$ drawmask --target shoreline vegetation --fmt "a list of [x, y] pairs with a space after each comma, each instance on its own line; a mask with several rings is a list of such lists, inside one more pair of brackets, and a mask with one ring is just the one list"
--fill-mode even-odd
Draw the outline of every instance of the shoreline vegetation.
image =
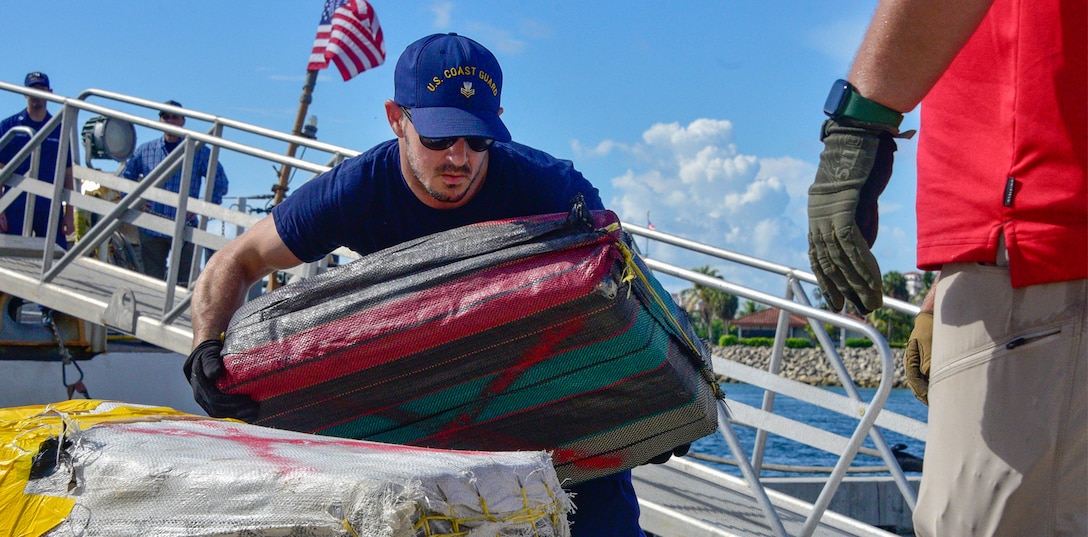
[[[841, 382], [827, 359], [823, 350], [818, 348], [793, 349], [785, 347], [781, 365], [780, 374], [787, 378], [816, 386], [841, 386]], [[858, 388], [874, 388], [879, 385], [881, 373], [881, 362], [878, 350], [871, 348], [842, 348], [838, 349], [844, 365]], [[772, 349], [768, 347], [758, 347], [739, 345], [724, 346], [711, 346], [711, 352], [713, 356], [737, 362], [766, 371], [769, 363]], [[891, 348], [895, 365], [894, 388], [908, 388], [903, 367], [903, 348]], [[739, 382], [724, 375], [719, 375], [720, 381], [730, 383]]]

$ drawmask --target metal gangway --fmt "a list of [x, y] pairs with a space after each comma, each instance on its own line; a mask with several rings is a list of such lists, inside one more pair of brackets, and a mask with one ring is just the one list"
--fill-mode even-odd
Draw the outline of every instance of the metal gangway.
[[[198, 199], [190, 197], [188, 181], [196, 152], [203, 146], [211, 149], [211, 170], [226, 150], [236, 157], [289, 168], [311, 177], [360, 152], [190, 109], [184, 109], [104, 90], [90, 89], [72, 98], [0, 82], [0, 91], [43, 98], [54, 106], [54, 118], [32, 138], [0, 172], [0, 184], [8, 189], [0, 198], [0, 212], [25, 191], [31, 200], [51, 200], [49, 238], [54, 235], [63, 202], [93, 216], [94, 224], [65, 252], [45, 238], [0, 234], [0, 291], [93, 323], [102, 342], [108, 329], [183, 355], [191, 348], [190, 291], [177, 283], [180, 248], [173, 248], [165, 281], [105, 261], [110, 242], [126, 224], [156, 231], [196, 245], [189, 282], [195, 281], [205, 251], [220, 250], [231, 237], [208, 229], [209, 221], [218, 221], [222, 229], [239, 233], [259, 220], [240, 203], [236, 209], [211, 203], [209, 193]], [[916, 495], [877, 426], [925, 441], [926, 423], [882, 410], [894, 380], [894, 361], [888, 344], [875, 328], [858, 320], [812, 306], [801, 284], [816, 284], [812, 274], [624, 222], [628, 232], [659, 244], [704, 254], [718, 262], [735, 263], [783, 277], [784, 295], [774, 296], [646, 257], [646, 264], [657, 273], [711, 288], [782, 310], [768, 370], [762, 370], [715, 357], [714, 372], [767, 390], [759, 409], [733, 401], [718, 403], [719, 431], [738, 462], [743, 480], [676, 456], [666, 464], [641, 466], [634, 471], [645, 530], [661, 536], [820, 535], [891, 535], [887, 532], [826, 510], [864, 441], [870, 438], [907, 503], [913, 510]], [[778, 435], [840, 456], [817, 500], [810, 504], [765, 488], [760, 478], [767, 434]], [[108, 133], [121, 133], [122, 140], [133, 126], [182, 136], [181, 145], [161, 165], [137, 182], [93, 167], [91, 158], [109, 158]], [[806, 317], [846, 391], [844, 396], [781, 377], [789, 313]], [[881, 380], [872, 398], [863, 400], [823, 324], [862, 334], [872, 340], [881, 358]], [[853, 433], [846, 437], [774, 413], [774, 394], [781, 394], [858, 420]], [[39, 147], [48, 132], [60, 125], [60, 155], [71, 154], [77, 187], [72, 191], [63, 187], [63, 165], [51, 182], [37, 178]], [[147, 201], [160, 202], [200, 217], [196, 228], [142, 211]], [[324, 271], [334, 255], [346, 262], [359, 256], [342, 248], [325, 259], [286, 271], [287, 278], [304, 278]], [[153, 119], [162, 110], [209, 125], [206, 130], [179, 128]], [[749, 455], [736, 436], [735, 426], [754, 427], [756, 439]], [[178, 193], [162, 189], [161, 185], [180, 168], [184, 181]], [[902, 313], [917, 314], [917, 306], [886, 297], [886, 305]], [[324, 162], [285, 156], [301, 147]], [[89, 184], [117, 194], [112, 197], [85, 193]], [[27, 158], [33, 163], [25, 176], [12, 171]], [[0, 148], [12, 140], [11, 134], [0, 139]], [[79, 147], [83, 147], [86, 160], [80, 165]], [[80, 131], [80, 115], [88, 119]]]

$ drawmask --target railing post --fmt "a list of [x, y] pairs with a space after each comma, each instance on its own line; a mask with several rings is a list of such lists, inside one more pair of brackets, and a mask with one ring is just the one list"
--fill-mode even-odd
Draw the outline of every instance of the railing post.
[[[205, 175], [204, 192], [201, 199], [206, 202], [212, 202], [218, 174], [218, 159], [220, 146], [212, 144], [210, 151], [208, 166]], [[207, 250], [206, 247], [194, 244], [193, 252], [188, 279], [190, 285], [196, 280], [201, 269], [201, 264]], [[221, 137], [223, 128], [217, 118], [209, 132], [210, 136]], [[209, 218], [201, 213], [198, 218], [198, 229], [206, 231]]]
[[163, 310], [164, 315], [172, 309], [179, 272], [179, 266], [185, 241], [185, 233], [187, 226], [187, 206], [197, 145], [193, 139], [187, 136], [181, 141], [184, 152], [180, 184], [178, 192], [178, 201], [175, 212], [174, 227], [169, 258], [169, 269], [167, 273], [167, 282], [165, 300]]
[[[60, 114], [61, 118], [61, 131], [59, 135], [59, 143], [53, 180], [53, 192], [47, 228], [42, 270], [43, 275], [51, 268], [54, 252], [56, 248], [56, 238], [65, 209], [62, 205], [62, 198], [64, 198], [67, 166], [67, 160], [69, 156], [70, 138], [69, 133], [75, 129], [75, 119], [79, 111], [66, 102], [62, 107]], [[27, 210], [27, 216], [32, 217], [31, 211]]]
[[[780, 371], [784, 355], [785, 339], [782, 335], [788, 331], [790, 312], [784, 309], [780, 309], [776, 327], [775, 338], [768, 366], [768, 372], [777, 375]], [[762, 461], [768, 433], [762, 429], [757, 429], [753, 448], [752, 463], [758, 472], [762, 472]], [[767, 412], [773, 412], [775, 392], [768, 390], [764, 392], [761, 409]], [[793, 301], [793, 290], [790, 285], [791, 277], [787, 277], [786, 288], [784, 300]]]
[[[40, 176], [41, 145], [47, 136], [50, 129], [50, 125], [54, 124], [55, 120], [48, 123], [40, 132], [46, 133], [44, 137], [35, 136], [30, 143], [38, 139], [35, 149], [31, 155], [31, 161], [27, 176], [37, 180]], [[37, 197], [27, 192], [25, 202], [22, 228], [24, 237], [31, 237], [33, 222], [33, 218], [36, 207]], [[48, 248], [44, 255], [51, 258], [52, 253]]]
[[733, 452], [739, 467], [751, 491], [773, 530], [776, 537], [783, 537], [787, 535], [777, 511], [771, 502], [762, 483], [759, 479], [759, 471], [750, 465], [730, 421], [731, 417], [724, 400], [718, 400], [716, 406], [716, 410], [719, 424], [718, 431], [725, 440], [728, 448]]

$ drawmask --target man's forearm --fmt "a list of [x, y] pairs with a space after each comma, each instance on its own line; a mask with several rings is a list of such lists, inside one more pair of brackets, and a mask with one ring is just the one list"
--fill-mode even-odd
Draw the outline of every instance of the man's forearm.
[[901, 112], [913, 110], [935, 84], [976, 29], [989, 9], [993, 0], [880, 0], [847, 78], [863, 96]]
[[209, 339], [217, 339], [225, 331], [234, 312], [245, 302], [246, 294], [252, 285], [275, 270], [281, 270], [296, 266], [302, 263], [280, 239], [273, 217], [269, 216], [259, 221], [242, 235], [229, 242], [224, 248], [213, 255], [197, 280], [193, 294], [192, 309], [192, 320], [194, 337], [193, 348]]
[[227, 262], [216, 262], [214, 255], [196, 282], [191, 306], [194, 348], [202, 342], [211, 339], [219, 339], [226, 329], [233, 314], [244, 302], [247, 291], [256, 280], [250, 280], [241, 266]]

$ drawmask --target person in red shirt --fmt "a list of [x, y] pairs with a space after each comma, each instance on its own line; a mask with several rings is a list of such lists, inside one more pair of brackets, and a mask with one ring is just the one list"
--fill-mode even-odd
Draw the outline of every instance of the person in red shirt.
[[910, 137], [898, 129], [903, 114], [921, 104], [917, 201], [919, 269], [942, 271], [940, 280], [924, 303], [905, 357], [911, 388], [930, 408], [925, 464], [914, 521], [917, 536], [1023, 536], [1088, 535], [1088, 163], [1088, 4], [1082, 0], [969, 0], [961, 2], [922, 0], [881, 0], [847, 78], [835, 83], [824, 110], [830, 117], [821, 132], [825, 147], [809, 197], [810, 253], [813, 269], [830, 306], [838, 310], [850, 299], [863, 313], [882, 306], [880, 267], [870, 251], [878, 226], [877, 200], [891, 176], [896, 140]]

